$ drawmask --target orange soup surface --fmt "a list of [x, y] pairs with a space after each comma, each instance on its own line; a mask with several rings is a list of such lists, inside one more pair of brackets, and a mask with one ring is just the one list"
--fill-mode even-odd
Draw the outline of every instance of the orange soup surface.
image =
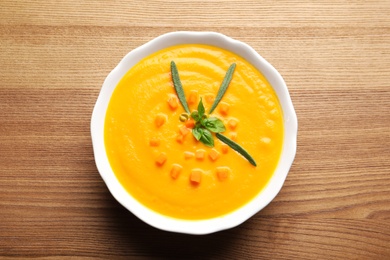
[[[199, 220], [220, 217], [240, 208], [256, 196], [267, 185], [275, 170], [281, 154], [283, 137], [283, 116], [277, 96], [263, 75], [244, 59], [233, 53], [223, 49], [207, 45], [185, 44], [164, 49], [146, 57], [129, 70], [116, 87], [110, 100], [106, 114], [104, 131], [105, 147], [112, 170], [125, 189], [138, 201], [155, 212], [174, 218], [190, 220]], [[210, 116], [216, 117], [223, 121], [226, 129], [222, 134], [242, 146], [253, 158], [258, 163], [256, 167], [251, 164], [240, 154], [217, 139], [213, 132], [214, 147], [209, 147], [194, 138], [192, 131], [194, 125], [191, 119], [183, 122], [178, 119], [185, 111], [176, 94], [171, 75], [171, 60], [176, 63], [190, 111], [196, 110], [201, 97], [207, 114], [212, 105], [227, 71], [232, 62], [237, 64], [228, 88], [221, 101]]]

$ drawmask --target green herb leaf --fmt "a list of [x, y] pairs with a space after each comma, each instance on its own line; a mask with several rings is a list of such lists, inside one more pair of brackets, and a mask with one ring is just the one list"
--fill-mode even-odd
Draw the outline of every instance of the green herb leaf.
[[206, 127], [206, 129], [210, 130], [212, 132], [216, 133], [220, 133], [226, 131], [226, 129], [223, 122], [219, 119], [215, 117], [209, 117], [209, 118], [204, 119], [202, 124]]
[[174, 85], [175, 90], [182, 105], [185, 111], [189, 114], [190, 114], [190, 110], [189, 110], [187, 102], [185, 96], [184, 91], [182, 86], [177, 68], [177, 67], [174, 61], [171, 61], [171, 72], [172, 78]]
[[204, 144], [209, 147], [214, 147], [214, 140], [212, 135], [210, 131], [206, 129], [202, 128], [198, 128], [203, 132], [202, 135], [199, 140], [200, 141]]
[[199, 118], [202, 119], [202, 118], [205, 114], [205, 110], [202, 100], [202, 98], [200, 98], [200, 101], [198, 105], [198, 110]]
[[205, 126], [204, 123], [205, 125], [205, 120], [207, 120], [207, 115], [203, 115], [203, 116], [200, 120], [201, 125]]
[[255, 161], [254, 160], [249, 154], [246, 150], [236, 143], [230, 139], [223, 135], [217, 132], [216, 137], [224, 143], [226, 144], [239, 153], [249, 161], [252, 165], [257, 166]]
[[211, 114], [217, 106], [220, 101], [225, 93], [229, 85], [233, 75], [236, 65], [234, 62], [229, 68], [224, 78], [219, 90], [214, 102], [209, 112], [209, 114]]
[[197, 122], [201, 120], [200, 119], [198, 111], [194, 111], [191, 113], [191, 117]]
[[198, 126], [196, 128], [195, 126], [192, 130], [192, 133], [195, 138], [195, 139], [199, 141], [201, 138], [203, 134], [203, 129]]
[[[174, 87], [181, 103], [186, 112], [196, 121], [196, 126], [192, 129], [192, 133], [195, 139], [210, 147], [214, 147], [214, 141], [212, 132], [216, 133], [217, 138], [239, 153], [251, 163], [252, 165], [257, 166], [253, 158], [239, 145], [230, 139], [219, 133], [226, 131], [223, 121], [215, 117], [209, 117], [205, 113], [205, 109], [201, 98], [198, 106], [198, 110], [190, 113], [185, 97], [184, 91], [182, 87], [176, 65], [174, 61], [171, 61], [171, 70]], [[209, 114], [211, 114], [217, 106], [225, 93], [229, 85], [233, 75], [236, 65], [234, 62], [229, 68], [226, 74], [213, 104], [210, 110]], [[186, 121], [185, 115], [181, 114], [180, 121]]]

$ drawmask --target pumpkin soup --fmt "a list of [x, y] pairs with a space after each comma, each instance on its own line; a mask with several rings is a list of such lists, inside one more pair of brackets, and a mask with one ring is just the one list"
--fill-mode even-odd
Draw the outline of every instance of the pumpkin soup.
[[[112, 169], [119, 181], [130, 194], [141, 203], [152, 210], [169, 217], [192, 220], [208, 219], [223, 216], [241, 207], [251, 200], [266, 186], [277, 166], [282, 149], [283, 133], [283, 117], [279, 102], [272, 88], [262, 74], [249, 63], [238, 55], [218, 47], [196, 44], [186, 44], [163, 49], [143, 59], [130, 69], [115, 88], [108, 106], [105, 120], [104, 135], [106, 151]], [[180, 83], [182, 92], [177, 90], [177, 79]], [[220, 94], [224, 84], [227, 92]]]

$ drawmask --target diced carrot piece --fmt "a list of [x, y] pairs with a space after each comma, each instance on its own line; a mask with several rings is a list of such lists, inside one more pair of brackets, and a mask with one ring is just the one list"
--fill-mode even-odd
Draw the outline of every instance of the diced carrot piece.
[[166, 153], [162, 152], [157, 158], [156, 160], [156, 164], [159, 166], [161, 166], [166, 162], [167, 158], [167, 157]]
[[176, 110], [178, 106], [178, 98], [176, 96], [172, 95], [171, 94], [168, 100], [168, 104], [169, 106], [172, 110]]
[[231, 140], [232, 139], [234, 141], [238, 140], [237, 139], [237, 133], [235, 132], [231, 132], [229, 135]]
[[224, 115], [227, 115], [229, 110], [229, 104], [228, 104], [224, 102], [220, 102], [218, 106], [219, 108], [219, 112]]
[[230, 168], [228, 167], [217, 167], [216, 169], [216, 173], [219, 180], [223, 181], [223, 180], [227, 179], [230, 172]]
[[184, 153], [184, 157], [186, 160], [190, 159], [194, 157], [194, 153], [193, 152], [185, 151]]
[[184, 136], [180, 133], [179, 133], [176, 138], [176, 141], [179, 143], [183, 143], [184, 141]]
[[186, 136], [190, 131], [187, 127], [183, 125], [184, 126], [182, 126], [179, 128], [180, 132], [183, 136]]
[[198, 97], [198, 92], [196, 90], [192, 90], [189, 95], [188, 102], [190, 105], [195, 104], [197, 103]]
[[214, 95], [212, 94], [206, 94], [204, 98], [205, 98], [205, 100], [207, 103], [212, 104], [214, 101]]
[[194, 128], [195, 124], [195, 121], [192, 119], [190, 119], [186, 121], [185, 124], [186, 127], [191, 129]]
[[173, 164], [171, 169], [170, 174], [173, 179], [177, 179], [183, 167], [181, 165], [177, 164]]
[[156, 137], [152, 137], [154, 138], [151, 138], [149, 142], [150, 146], [152, 146], [156, 147], [160, 145], [160, 140]]
[[220, 154], [217, 150], [213, 148], [209, 153], [209, 156], [212, 161], [215, 161], [219, 158]]
[[167, 118], [165, 114], [160, 113], [158, 114], [157, 115], [155, 119], [155, 125], [158, 127], [160, 127], [166, 122]]
[[205, 152], [206, 154], [205, 150], [201, 149], [197, 149], [199, 150], [196, 150], [195, 155], [196, 159], [201, 160], [203, 160], [205, 156]]
[[191, 172], [190, 177], [190, 181], [195, 184], [199, 184], [201, 180], [202, 171], [199, 169], [193, 169]]
[[228, 145], [224, 144], [221, 145], [221, 150], [223, 154], [226, 154], [228, 151]]
[[233, 118], [228, 121], [228, 126], [233, 130], [237, 127], [238, 123], [238, 120]]

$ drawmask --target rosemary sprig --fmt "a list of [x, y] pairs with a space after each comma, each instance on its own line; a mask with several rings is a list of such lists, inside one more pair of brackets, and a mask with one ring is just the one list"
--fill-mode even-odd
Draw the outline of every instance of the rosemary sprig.
[[177, 68], [177, 67], [174, 61], [171, 61], [171, 72], [172, 78], [174, 85], [175, 90], [182, 105], [185, 111], [189, 114], [190, 114], [190, 112], [185, 96], [184, 91], [182, 86]]
[[256, 162], [254, 160], [249, 154], [246, 150], [236, 143], [230, 139], [223, 135], [219, 133], [216, 133], [216, 137], [221, 141], [226, 144], [239, 153], [249, 161], [252, 165], [257, 166]]
[[217, 106], [220, 101], [225, 93], [229, 85], [233, 75], [236, 65], [235, 63], [231, 64], [231, 65], [227, 71], [222, 83], [216, 97], [214, 102], [209, 112], [209, 114], [211, 114]]

